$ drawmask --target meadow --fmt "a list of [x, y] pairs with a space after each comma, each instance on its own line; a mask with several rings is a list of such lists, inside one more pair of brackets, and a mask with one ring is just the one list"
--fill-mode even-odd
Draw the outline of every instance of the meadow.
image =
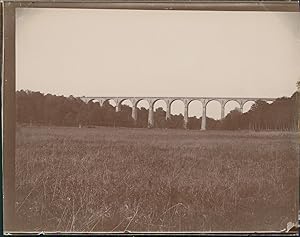
[[22, 230], [39, 231], [74, 231], [78, 232], [101, 231], [186, 231], [254, 231], [279, 230], [285, 228], [288, 221], [297, 222], [299, 178], [299, 133], [285, 132], [215, 131], [200, 131], [159, 129], [110, 128], [106, 127], [88, 128], [42, 127], [18, 127], [16, 138], [16, 207], [19, 225]]

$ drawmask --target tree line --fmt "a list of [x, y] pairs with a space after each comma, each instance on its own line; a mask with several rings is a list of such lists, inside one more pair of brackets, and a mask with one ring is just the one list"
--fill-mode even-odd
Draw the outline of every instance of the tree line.
[[[148, 127], [148, 110], [144, 108], [137, 108], [137, 122], [132, 119], [131, 114], [132, 110], [130, 106], [121, 104], [121, 110], [117, 113], [114, 107], [107, 100], [102, 106], [97, 102], [90, 101], [86, 104], [79, 98], [71, 96], [68, 97], [45, 94], [38, 92], [20, 90], [16, 92], [16, 119], [18, 124], [25, 124], [55, 126], [102, 126], [125, 127], [133, 127], [144, 128]], [[206, 128], [212, 130], [237, 130], [241, 129], [258, 130], [298, 130], [299, 102], [299, 92], [295, 92], [291, 97], [284, 97], [276, 99], [273, 103], [269, 104], [267, 102], [258, 100], [253, 104], [248, 112], [242, 113], [237, 109], [230, 111], [223, 120], [217, 120], [207, 117], [206, 120]], [[176, 115], [171, 115], [170, 119], [166, 120], [166, 113], [162, 108], [158, 108], [154, 113], [154, 127], [159, 128], [183, 128], [184, 122], [184, 118], [182, 114]], [[188, 129], [201, 129], [201, 118], [189, 117], [187, 125]]]

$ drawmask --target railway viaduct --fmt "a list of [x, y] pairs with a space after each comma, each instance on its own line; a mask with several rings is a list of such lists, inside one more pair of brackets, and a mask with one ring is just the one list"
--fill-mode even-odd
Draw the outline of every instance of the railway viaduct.
[[135, 122], [137, 119], [137, 104], [141, 101], [147, 101], [149, 105], [148, 120], [148, 126], [153, 128], [154, 124], [154, 106], [155, 102], [160, 100], [165, 102], [167, 107], [166, 112], [166, 119], [171, 118], [171, 106], [174, 101], [178, 100], [184, 102], [184, 127], [187, 128], [188, 118], [188, 109], [189, 103], [196, 100], [202, 103], [203, 112], [202, 117], [201, 130], [206, 130], [206, 110], [207, 104], [211, 101], [218, 101], [221, 105], [221, 119], [223, 119], [225, 115], [225, 106], [227, 102], [232, 101], [236, 101], [239, 105], [241, 113], [243, 109], [245, 103], [249, 101], [253, 101], [254, 102], [258, 100], [267, 101], [275, 101], [276, 98], [245, 98], [223, 97], [108, 97], [90, 96], [86, 97], [84, 96], [79, 98], [86, 103], [97, 100], [100, 104], [101, 107], [105, 101], [113, 100], [116, 104], [116, 112], [120, 111], [121, 107], [121, 103], [126, 100], [130, 101], [132, 105], [132, 117]]

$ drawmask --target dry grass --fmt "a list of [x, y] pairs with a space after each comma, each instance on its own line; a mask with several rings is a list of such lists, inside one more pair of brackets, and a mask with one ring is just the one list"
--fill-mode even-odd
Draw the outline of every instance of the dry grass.
[[17, 212], [22, 230], [55, 231], [203, 231], [276, 230], [283, 229], [289, 221], [297, 222], [298, 201], [299, 133], [271, 133], [206, 131], [160, 130], [113, 128], [63, 128], [33, 127], [18, 129], [17, 136], [16, 161]]

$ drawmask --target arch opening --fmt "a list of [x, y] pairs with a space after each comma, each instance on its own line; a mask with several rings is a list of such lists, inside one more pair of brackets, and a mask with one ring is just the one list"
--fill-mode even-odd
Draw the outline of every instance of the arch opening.
[[87, 104], [94, 103], [98, 103], [96, 102], [100, 103], [98, 99], [91, 99], [87, 101]]
[[140, 99], [142, 100], [138, 100], [135, 105], [137, 109], [137, 116], [136, 127], [145, 128], [149, 127], [148, 126], [148, 122], [149, 108], [150, 106], [148, 101], [144, 99]]
[[238, 101], [232, 100], [228, 101], [225, 105], [225, 118], [231, 111], [236, 110], [241, 111], [240, 109], [240, 105]]
[[116, 126], [117, 124], [116, 125], [115, 113], [116, 103], [114, 99], [108, 99], [110, 98], [103, 100], [102, 106], [101, 109], [101, 114], [100, 125], [103, 126]]
[[132, 103], [129, 99], [124, 99], [119, 102], [120, 112], [124, 112], [125, 111], [129, 113], [133, 112], [132, 111], [133, 104]]
[[154, 126], [158, 128], [164, 128], [166, 125], [166, 117], [167, 105], [165, 101], [161, 99], [157, 99], [159, 100], [154, 101], [153, 105], [154, 117]]
[[196, 117], [197, 119], [201, 118], [201, 117], [203, 113], [203, 106], [201, 101], [197, 100], [192, 100], [188, 105], [188, 116], [191, 117]]
[[89, 100], [89, 102], [98, 103], [96, 102], [100, 103], [101, 102], [97, 99], [93, 99]]
[[179, 99], [174, 99], [170, 104], [170, 119], [167, 120], [167, 128], [182, 128], [186, 126], [186, 122], [184, 120], [184, 110], [185, 110], [183, 101]]
[[101, 106], [101, 104], [99, 100], [97, 99], [92, 100], [93, 103], [99, 107]]
[[203, 114], [203, 105], [201, 101], [197, 100], [192, 100], [188, 105], [188, 126], [187, 124], [188, 129], [200, 129], [201, 127], [201, 122], [202, 124], [201, 118]]
[[103, 101], [103, 106], [116, 107], [117, 104], [116, 103], [114, 99], [107, 99]]
[[142, 100], [138, 100], [136, 103], [136, 107], [139, 109], [142, 109], [143, 108], [147, 110], [148, 110], [150, 106], [148, 101], [144, 99], [140, 99]]
[[210, 119], [219, 120], [221, 119], [221, 103], [219, 101], [215, 100], [210, 100], [206, 105], [206, 115], [207, 119], [210, 118]]
[[243, 106], [243, 113], [249, 112], [251, 108], [255, 103], [254, 101], [248, 101], [244, 103]]
[[132, 111], [133, 104], [132, 103], [129, 99], [124, 99], [120, 101], [119, 102], [118, 107], [119, 105], [119, 110], [118, 110], [119, 112], [123, 112], [127, 111], [125, 112], [131, 113]]
[[184, 102], [182, 100], [178, 99], [175, 99], [177, 100], [173, 100], [170, 104], [170, 106], [171, 110], [170, 108], [171, 115], [182, 115], [183, 117], [184, 111]]
[[157, 99], [159, 100], [154, 101], [153, 106], [153, 110], [156, 111], [159, 109], [160, 109], [166, 112], [167, 108], [167, 105], [165, 101], [161, 99]]
[[117, 106], [119, 107], [116, 112], [116, 122], [119, 126], [128, 127], [133, 127], [135, 122], [134, 121], [132, 117], [132, 106], [133, 108], [132, 102], [128, 99], [124, 99], [118, 102], [120, 103]]
[[133, 106], [133, 104], [131, 100], [127, 99], [124, 99], [119, 102], [121, 104], [119, 105], [127, 106], [132, 108]]

